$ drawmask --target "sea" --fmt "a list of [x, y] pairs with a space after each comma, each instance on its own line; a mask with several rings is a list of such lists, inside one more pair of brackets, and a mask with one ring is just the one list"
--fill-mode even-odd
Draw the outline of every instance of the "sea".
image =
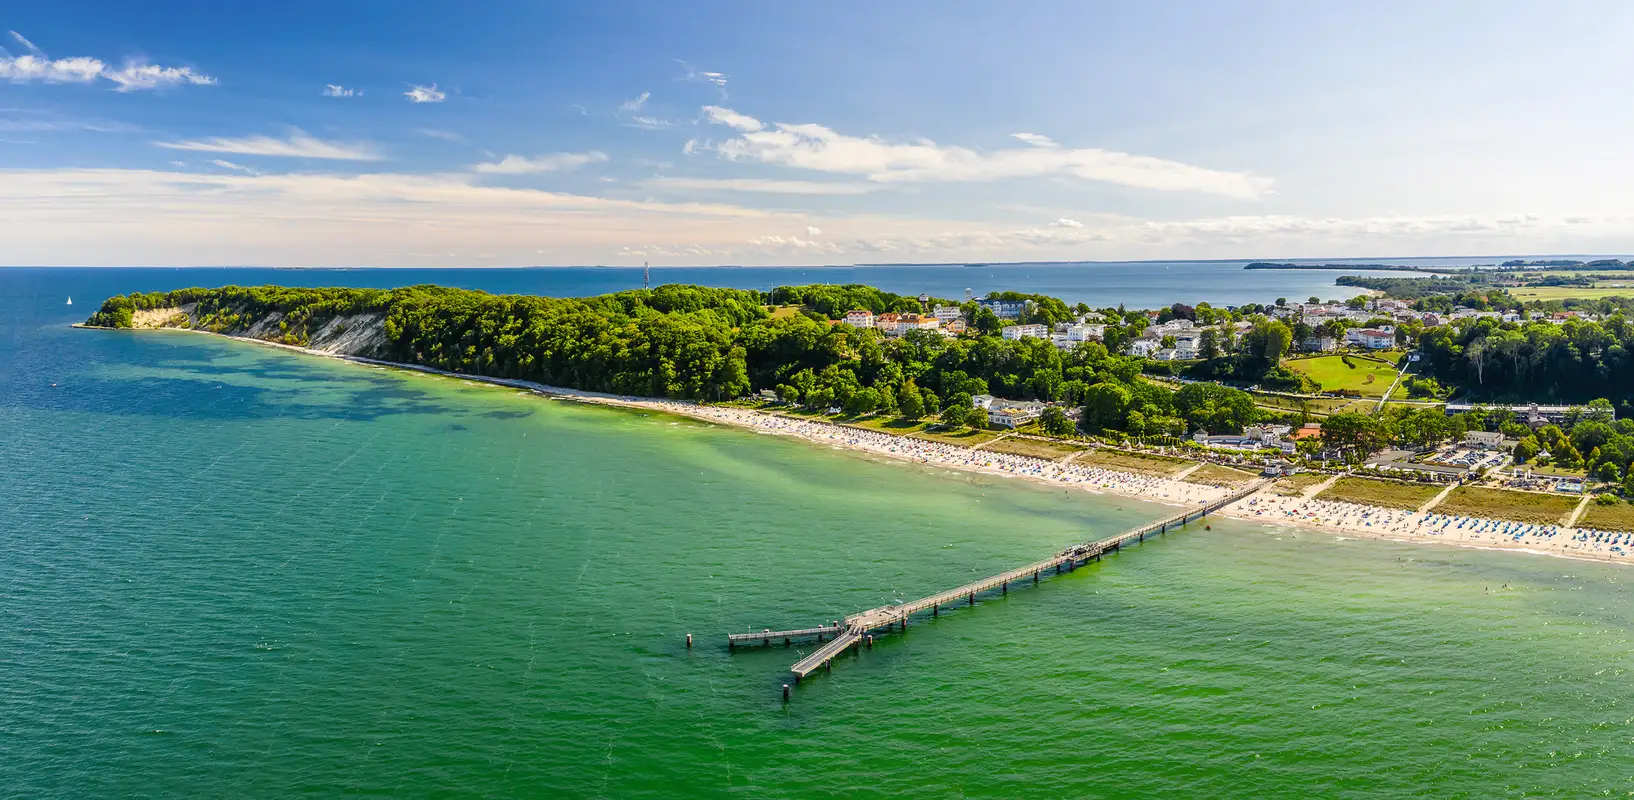
[[[178, 331], [116, 332], [70, 329], [109, 294], [224, 283], [388, 286], [423, 282], [568, 296], [640, 286], [641, 270], [0, 269], [0, 797], [433, 796], [591, 798], [752, 797], [1599, 797], [1634, 793], [1634, 598], [1628, 569], [1534, 555], [1353, 539], [1221, 519], [1150, 540], [1101, 562], [928, 618], [848, 655], [781, 698], [789, 667], [810, 645], [727, 649], [728, 632], [802, 626], [955, 585], [1160, 516], [1163, 506], [915, 465], [653, 413], [577, 405], [468, 381], [359, 365]], [[1090, 303], [1245, 302], [1332, 292], [1330, 274], [1245, 273], [1234, 265], [1173, 264], [1185, 276], [1159, 298], [1161, 265], [851, 268], [830, 278], [935, 294], [1028, 288]], [[831, 276], [825, 269], [652, 270], [656, 279], [750, 288]]]

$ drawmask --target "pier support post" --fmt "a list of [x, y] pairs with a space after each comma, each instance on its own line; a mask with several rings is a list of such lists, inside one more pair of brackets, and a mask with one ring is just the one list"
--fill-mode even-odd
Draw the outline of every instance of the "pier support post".
[[1033, 581], [1035, 585], [1039, 582], [1039, 572], [1035, 571], [1033, 574]]
[[790, 646], [791, 642], [790, 638], [785, 637], [784, 642], [785, 646]]
[[782, 698], [784, 702], [788, 702], [791, 694], [791, 689], [789, 684], [786, 683], [782, 685]]
[[693, 645], [693, 636], [689, 632], [686, 636], [686, 645], [687, 649], [691, 649]]
[[939, 617], [939, 604], [933, 604], [933, 617]]
[[1004, 582], [1002, 585], [1002, 594], [1007, 595], [1008, 586], [1008, 582]]
[[905, 633], [908, 626], [908, 620], [906, 614], [901, 619], [901, 627], [903, 632]]
[[974, 592], [968, 594], [968, 605], [973, 606], [974, 604]]
[[866, 646], [870, 651], [873, 647], [874, 641], [874, 636], [870, 633], [866, 638]]

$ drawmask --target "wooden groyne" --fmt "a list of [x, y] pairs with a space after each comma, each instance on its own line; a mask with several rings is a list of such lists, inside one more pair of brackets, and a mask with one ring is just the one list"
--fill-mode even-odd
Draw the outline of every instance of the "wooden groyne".
[[943, 606], [960, 603], [974, 605], [976, 596], [994, 590], [1007, 594], [1011, 583], [1025, 581], [1036, 585], [1045, 573], [1058, 574], [1121, 549], [1126, 543], [1142, 541], [1149, 535], [1158, 535], [1183, 526], [1251, 495], [1269, 483], [1269, 478], [1253, 482], [1221, 498], [1185, 510], [1169, 517], [1125, 531], [1115, 536], [1079, 544], [1058, 552], [1052, 556], [1017, 568], [913, 601], [875, 608], [848, 616], [838, 625], [831, 624], [789, 631], [764, 630], [757, 633], [731, 634], [728, 638], [729, 647], [740, 644], [769, 643], [778, 640], [788, 643], [797, 638], [815, 636], [819, 639], [831, 635], [835, 637], [791, 666], [796, 683], [819, 669], [830, 668], [834, 658], [864, 640], [871, 646], [874, 631], [906, 630], [910, 617], [928, 610], [934, 617]]

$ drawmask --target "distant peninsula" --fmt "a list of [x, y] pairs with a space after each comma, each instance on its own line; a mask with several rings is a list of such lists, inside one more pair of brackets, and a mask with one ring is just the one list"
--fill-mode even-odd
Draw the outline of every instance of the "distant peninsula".
[[1443, 272], [1465, 272], [1469, 268], [1445, 268], [1376, 264], [1311, 264], [1264, 262], [1253, 262], [1242, 267], [1247, 270], [1318, 270], [1341, 271], [1396, 271], [1434, 273]]

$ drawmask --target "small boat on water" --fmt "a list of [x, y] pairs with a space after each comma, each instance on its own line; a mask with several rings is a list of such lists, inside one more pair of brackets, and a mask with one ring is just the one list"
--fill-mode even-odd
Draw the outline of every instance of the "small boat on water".
[[66, 305], [72, 306], [72, 301], [71, 296], [67, 298], [67, 302]]

